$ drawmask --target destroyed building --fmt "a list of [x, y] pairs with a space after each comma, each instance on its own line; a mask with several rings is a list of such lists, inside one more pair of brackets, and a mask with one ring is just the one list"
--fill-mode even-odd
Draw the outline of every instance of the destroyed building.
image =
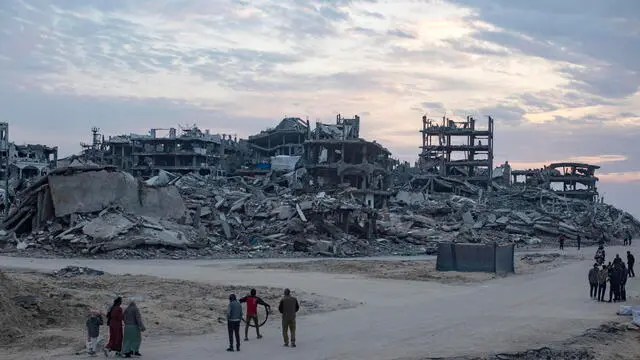
[[560, 163], [553, 163], [540, 169], [515, 170], [510, 173], [513, 178], [513, 184], [519, 185], [522, 184], [537, 186], [553, 191], [559, 195], [566, 197], [591, 201], [595, 201], [598, 196], [597, 183], [599, 179], [595, 176], [595, 172], [600, 166], [581, 163], [566, 162]]
[[393, 162], [390, 157], [391, 153], [381, 145], [374, 141], [370, 142], [359, 137], [360, 125], [360, 116], [349, 119], [337, 115], [336, 124], [333, 125], [318, 123], [309, 140], [304, 143], [304, 165], [308, 175], [314, 185], [320, 188], [335, 188], [342, 185], [347, 185], [354, 188], [354, 194], [360, 197], [361, 202], [371, 208], [380, 208], [385, 206], [388, 198], [391, 194], [390, 188], [391, 182], [390, 173]]
[[18, 145], [9, 141], [8, 136], [8, 123], [0, 123], [0, 152], [2, 167], [1, 166], [2, 180], [7, 176], [16, 180], [29, 179], [46, 175], [51, 169], [55, 168], [58, 155], [58, 147], [51, 147], [39, 144], [28, 144]]
[[272, 157], [279, 156], [301, 156], [303, 152], [303, 144], [309, 137], [309, 121], [296, 118], [286, 117], [276, 127], [262, 131], [255, 135], [249, 136], [247, 142], [253, 152], [253, 160], [255, 164], [268, 162]]
[[[148, 134], [133, 134], [110, 137], [106, 139], [99, 133], [97, 128], [92, 128], [93, 140], [92, 144], [82, 144], [84, 158], [98, 165], [111, 165], [137, 176], [147, 178], [157, 174], [161, 170], [182, 174], [193, 172], [222, 175], [238, 166], [238, 159], [234, 156], [239, 150], [239, 144], [238, 139], [226, 134], [211, 134], [209, 130], [202, 131], [195, 125], [190, 127], [182, 128], [180, 134], [176, 128], [151, 128]], [[164, 136], [160, 136], [162, 131], [168, 131]]]
[[478, 128], [477, 120], [469, 115], [464, 121], [455, 121], [443, 116], [441, 123], [423, 116], [422, 121], [422, 142], [420, 158], [420, 164], [423, 174], [419, 179], [432, 191], [452, 191], [459, 185], [450, 182], [465, 182], [486, 188], [491, 184], [493, 175], [493, 155], [494, 121], [492, 117], [488, 115], [486, 128]]

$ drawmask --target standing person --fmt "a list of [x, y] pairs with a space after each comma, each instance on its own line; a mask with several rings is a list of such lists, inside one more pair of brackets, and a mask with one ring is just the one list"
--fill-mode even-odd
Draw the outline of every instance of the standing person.
[[577, 249], [580, 250], [581, 248], [581, 237], [578, 233], [577, 238]]
[[628, 272], [628, 276], [631, 277], [635, 277], [634, 269], [633, 268], [635, 263], [635, 259], [633, 255], [632, 255], [630, 251], [627, 251], [627, 258]]
[[627, 269], [623, 261], [620, 264], [620, 293], [619, 300], [625, 302], [626, 300], [626, 283], [628, 278]]
[[124, 326], [122, 352], [123, 356], [129, 359], [132, 355], [141, 356], [140, 351], [139, 353], [142, 338], [140, 333], [146, 330], [141, 318], [141, 314], [134, 300], [131, 300], [123, 315]]
[[607, 284], [608, 276], [608, 270], [606, 265], [603, 265], [601, 270], [599, 271], [598, 278], [598, 300], [599, 302], [603, 302], [605, 296]]
[[240, 324], [243, 315], [242, 306], [237, 299], [235, 294], [231, 294], [229, 297], [229, 304], [227, 310], [227, 319], [229, 342], [229, 348], [227, 348], [227, 351], [232, 352], [234, 351], [233, 342], [233, 338], [235, 334], [236, 346], [236, 351], [240, 351], [240, 336], [239, 332], [240, 328]]
[[86, 321], [86, 325], [88, 334], [87, 343], [87, 350], [89, 355], [94, 356], [96, 355], [96, 347], [97, 349], [100, 328], [103, 324], [103, 320], [102, 316], [99, 312], [92, 309]]
[[598, 264], [594, 264], [593, 268], [589, 270], [588, 276], [588, 280], [590, 287], [590, 297], [593, 299], [597, 298], [598, 284], [598, 272], [599, 274]]
[[559, 240], [559, 244], [560, 250], [563, 250], [564, 249], [565, 235], [561, 234], [563, 235], [560, 235]]
[[270, 309], [270, 305], [265, 302], [259, 297], [256, 294], [256, 289], [251, 289], [250, 295], [244, 297], [239, 300], [240, 303], [247, 303], [246, 320], [245, 332], [245, 336], [244, 340], [248, 342], [248, 332], [250, 325], [250, 321], [253, 320], [255, 325], [258, 340], [262, 338], [259, 328], [260, 327], [259, 322], [257, 310], [257, 306], [260, 305], [264, 306], [269, 313]]
[[619, 273], [619, 268], [614, 258], [614, 265], [610, 262], [608, 265], [608, 270], [609, 284], [610, 282], [609, 289], [609, 302], [617, 302], [619, 297], [620, 278]]
[[291, 295], [288, 288], [284, 290], [284, 295], [279, 304], [279, 311], [282, 315], [282, 335], [283, 333], [284, 346], [289, 346], [289, 341], [288, 330], [290, 330], [291, 338], [291, 347], [296, 347], [296, 314], [299, 310], [299, 304], [297, 298]]
[[109, 329], [109, 341], [104, 350], [107, 357], [110, 351], [116, 352], [116, 357], [121, 355], [123, 336], [123, 311], [121, 307], [122, 301], [122, 297], [117, 297], [114, 301], [106, 316], [107, 318], [107, 325]]

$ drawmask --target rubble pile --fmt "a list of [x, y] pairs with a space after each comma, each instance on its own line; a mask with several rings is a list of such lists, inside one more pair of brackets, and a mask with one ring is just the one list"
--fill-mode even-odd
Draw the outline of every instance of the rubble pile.
[[621, 241], [626, 233], [640, 234], [640, 222], [631, 215], [612, 206], [601, 202], [594, 203], [562, 197], [551, 191], [538, 188], [493, 186], [492, 191], [485, 193], [480, 190], [473, 198], [446, 194], [429, 194], [404, 190], [398, 192], [389, 210], [392, 214], [391, 221], [386, 224], [392, 235], [409, 237], [415, 240], [427, 239], [434, 241], [450, 240], [460, 242], [512, 242], [530, 245], [556, 243], [561, 234], [574, 241], [580, 235], [583, 244], [592, 244], [600, 241], [611, 242]]
[[513, 243], [524, 245], [555, 244], [561, 234], [575, 240], [579, 234], [585, 245], [603, 240], [609, 242], [620, 241], [627, 232], [636, 235], [640, 233], [640, 223], [629, 214], [604, 203], [569, 199], [536, 187], [496, 186], [484, 191], [467, 183], [457, 187], [464, 196], [447, 193], [432, 193], [406, 186], [396, 191], [383, 208], [375, 210], [364, 206], [354, 195], [355, 189], [346, 186], [310, 193], [291, 185], [288, 177], [273, 175], [221, 177], [192, 174], [180, 176], [164, 172], [144, 182], [113, 168], [93, 166], [77, 166], [55, 170], [18, 194], [19, 201], [14, 205], [0, 232], [0, 249], [70, 257], [79, 255], [124, 258], [184, 257], [355, 256], [435, 254], [438, 242]]

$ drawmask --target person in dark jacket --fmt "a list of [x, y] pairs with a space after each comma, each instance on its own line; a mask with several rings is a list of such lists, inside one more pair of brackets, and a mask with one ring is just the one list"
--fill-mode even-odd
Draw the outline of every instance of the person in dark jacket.
[[626, 283], [628, 278], [627, 269], [624, 262], [620, 262], [619, 268], [620, 280], [620, 288], [619, 301], [626, 301]]
[[617, 302], [619, 298], [620, 276], [618, 264], [614, 260], [614, 265], [610, 262], [608, 266], [608, 274], [610, 286], [609, 293], [609, 302]]
[[634, 269], [635, 259], [633, 255], [632, 255], [630, 251], [627, 251], [627, 256], [628, 276], [631, 277], [635, 277]]
[[233, 342], [233, 338], [235, 334], [236, 341], [236, 351], [240, 351], [240, 323], [242, 319], [243, 315], [242, 305], [240, 303], [237, 299], [235, 294], [231, 294], [229, 297], [229, 304], [227, 310], [227, 319], [229, 342], [229, 348], [226, 350], [232, 352], [234, 351]]
[[281, 300], [279, 304], [279, 311], [282, 315], [282, 331], [284, 343], [284, 346], [289, 346], [289, 340], [288, 331], [290, 331], [291, 337], [291, 347], [296, 347], [296, 314], [299, 310], [299, 304], [297, 298], [291, 295], [290, 291], [288, 288], [284, 290], [284, 296]]
[[577, 238], [577, 249], [580, 250], [581, 248], [581, 237], [578, 233]]
[[88, 334], [87, 344], [88, 346], [87, 350], [90, 356], [95, 356], [96, 352], [97, 344], [98, 346], [100, 328], [103, 324], [103, 320], [102, 316], [98, 311], [92, 310], [87, 318], [86, 323]]
[[564, 249], [564, 245], [566, 236], [563, 234], [559, 236], [559, 246], [560, 250], [562, 250]]
[[106, 356], [112, 351], [116, 353], [116, 356], [120, 356], [122, 347], [123, 335], [123, 311], [121, 307], [122, 301], [122, 297], [117, 297], [114, 301], [106, 316], [107, 318], [107, 326], [109, 329], [109, 341], [104, 350]]
[[608, 270], [606, 265], [603, 265], [599, 272], [598, 277], [598, 300], [599, 302], [603, 302], [605, 297], [608, 278]]
[[598, 264], [594, 264], [593, 268], [589, 270], [588, 276], [588, 280], [590, 287], [590, 296], [593, 300], [597, 297], [598, 283], [598, 275], [599, 271]]
[[259, 304], [265, 307], [267, 311], [270, 311], [270, 305], [265, 302], [259, 297], [257, 295], [256, 289], [251, 289], [250, 295], [244, 297], [239, 300], [240, 303], [246, 303], [247, 310], [246, 311], [246, 317], [245, 336], [244, 340], [248, 341], [248, 332], [250, 325], [250, 323], [253, 319], [255, 326], [258, 340], [262, 338], [259, 328], [260, 327], [259, 322], [257, 309]]

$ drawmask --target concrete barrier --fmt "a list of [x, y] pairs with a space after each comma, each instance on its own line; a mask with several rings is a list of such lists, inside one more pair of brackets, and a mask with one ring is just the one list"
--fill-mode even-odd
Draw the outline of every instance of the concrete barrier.
[[474, 244], [440, 243], [438, 249], [436, 268], [439, 271], [485, 272], [498, 273], [505, 273], [514, 272], [515, 268], [514, 263], [514, 249], [513, 245], [497, 246], [492, 245]]

